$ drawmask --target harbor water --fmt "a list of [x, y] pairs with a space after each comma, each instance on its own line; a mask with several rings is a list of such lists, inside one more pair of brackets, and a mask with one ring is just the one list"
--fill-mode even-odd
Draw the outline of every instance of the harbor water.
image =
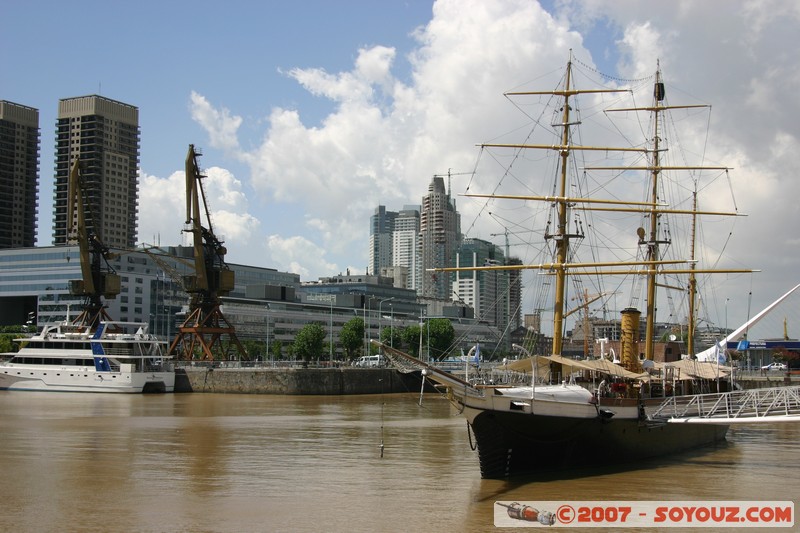
[[796, 474], [800, 460], [800, 426], [785, 424], [731, 428], [727, 444], [698, 453], [675, 456], [632, 470], [565, 471], [546, 480], [482, 480], [464, 421], [441, 396], [426, 394], [420, 407], [417, 394], [338, 396], [288, 396], [199, 394], [129, 395], [0, 392], [0, 531], [253, 532], [267, 531], [308, 532], [494, 531], [494, 501], [593, 500], [793, 500], [800, 492], [800, 479]]

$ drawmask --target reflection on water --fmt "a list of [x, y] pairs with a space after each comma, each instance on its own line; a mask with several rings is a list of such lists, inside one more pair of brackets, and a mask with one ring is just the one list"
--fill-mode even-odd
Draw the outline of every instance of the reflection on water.
[[161, 395], [95, 395], [0, 392], [0, 469], [3, 473], [0, 525], [2, 531], [84, 530], [88, 531], [492, 531], [494, 500], [711, 499], [742, 500], [788, 500], [798, 492], [800, 482], [790, 475], [800, 458], [800, 428], [788, 424], [731, 429], [726, 447], [675, 457], [636, 471], [599, 471], [572, 473], [537, 482], [480, 480], [476, 453], [470, 450], [465, 423], [442, 398], [427, 395], [421, 408], [415, 395], [387, 395], [340, 397], [189, 394]]

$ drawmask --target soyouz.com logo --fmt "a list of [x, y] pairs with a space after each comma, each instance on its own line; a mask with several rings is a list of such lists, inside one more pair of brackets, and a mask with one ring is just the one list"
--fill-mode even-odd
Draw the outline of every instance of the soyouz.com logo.
[[496, 527], [607, 527], [615, 528], [636, 527], [696, 527], [732, 528], [765, 527], [794, 528], [794, 503], [790, 501], [551, 501], [520, 502], [516, 501], [498, 501], [495, 505], [494, 523]]

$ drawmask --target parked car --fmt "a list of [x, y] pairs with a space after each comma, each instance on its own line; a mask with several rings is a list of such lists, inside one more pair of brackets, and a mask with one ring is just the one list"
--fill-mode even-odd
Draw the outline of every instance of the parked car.
[[787, 365], [783, 363], [775, 362], [772, 363], [761, 367], [762, 372], [763, 371], [786, 371], [787, 369]]
[[354, 364], [354, 366], [363, 368], [368, 367], [379, 367], [385, 365], [385, 361], [382, 355], [373, 355], [371, 356], [363, 356], [358, 359]]

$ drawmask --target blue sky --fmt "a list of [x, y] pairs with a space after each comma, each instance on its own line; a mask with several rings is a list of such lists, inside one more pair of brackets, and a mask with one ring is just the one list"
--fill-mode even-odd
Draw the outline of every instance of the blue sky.
[[[201, 148], [216, 232], [226, 240], [229, 262], [265, 266], [298, 273], [305, 282], [344, 271], [363, 272], [367, 263], [368, 218], [379, 203], [395, 210], [421, 200], [433, 174], [471, 171], [476, 165], [477, 145], [523, 125], [523, 116], [501, 95], [517, 87], [553, 88], [549, 74], [564, 66], [571, 48], [579, 61], [620, 79], [637, 79], [652, 74], [658, 59], [675, 96], [712, 104], [713, 159], [735, 167], [732, 179], [739, 210], [750, 215], [735, 225], [736, 237], [711, 234], [732, 266], [760, 268], [762, 275], [725, 277], [716, 290], [733, 325], [795, 285], [800, 270], [797, 233], [799, 181], [796, 177], [800, 100], [800, 69], [795, 48], [800, 21], [797, 3], [774, 0], [643, 2], [628, 0], [549, 1], [541, 5], [531, 0], [228, 2], [64, 2], [6, 0], [2, 10], [4, 28], [0, 36], [0, 98], [39, 108], [41, 133], [40, 245], [50, 244], [54, 123], [59, 98], [98, 93], [139, 107], [141, 129], [140, 242], [182, 243], [182, 168], [189, 143]], [[497, 220], [481, 215], [481, 204], [459, 197], [462, 225], [471, 236], [501, 241]], [[472, 191], [491, 189], [497, 178], [488, 177], [471, 182]], [[454, 194], [465, 192], [468, 177], [453, 178]], [[731, 203], [730, 196], [720, 195], [719, 204]], [[712, 320], [722, 324], [720, 307]]]

